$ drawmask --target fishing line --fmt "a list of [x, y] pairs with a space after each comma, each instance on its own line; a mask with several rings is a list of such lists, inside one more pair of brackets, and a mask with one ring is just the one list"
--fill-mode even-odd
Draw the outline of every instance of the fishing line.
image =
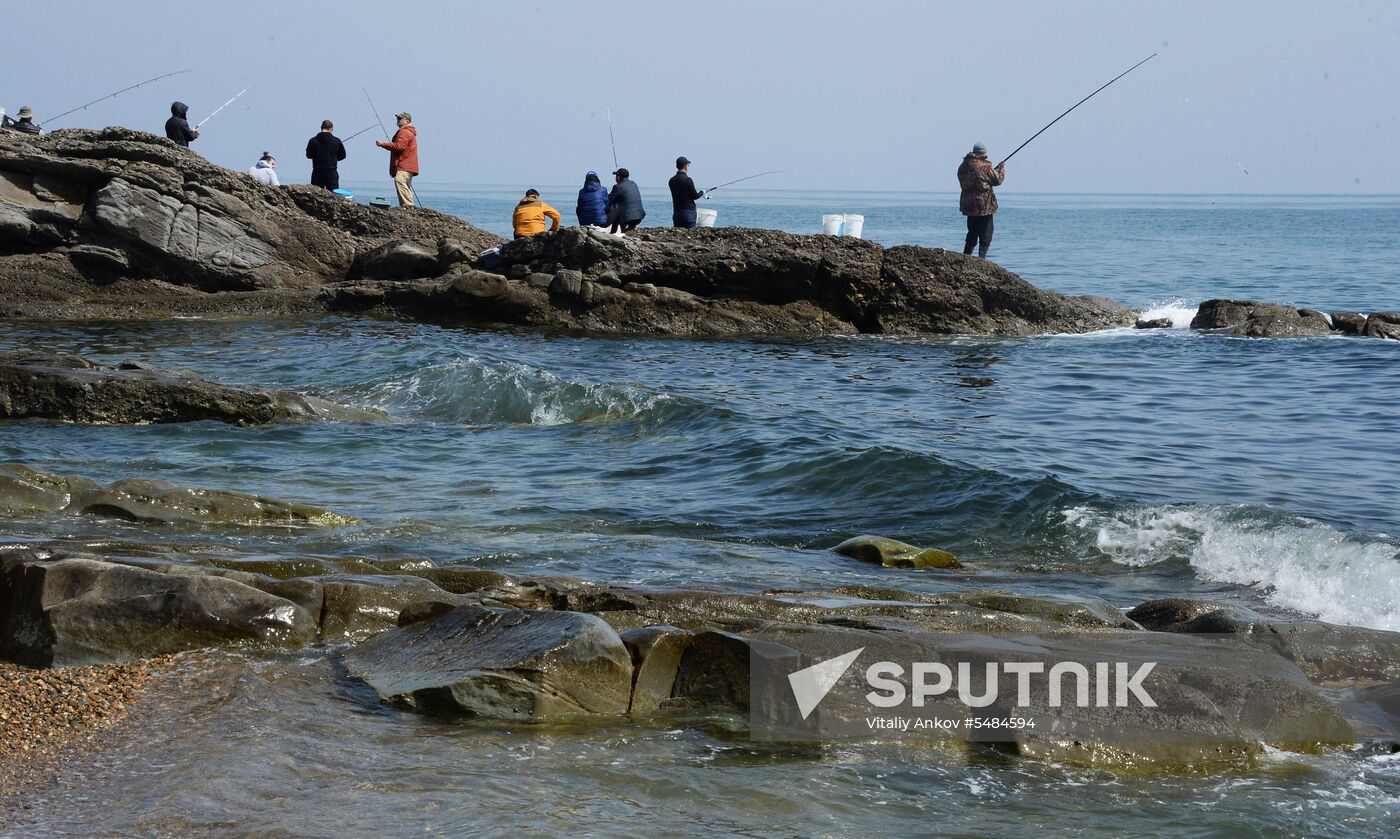
[[85, 110], [89, 106], [129, 91], [168, 77], [190, 72], [190, 70], [182, 70], [161, 75], [122, 89], [114, 93], [102, 97], [43, 121], [45, 125], [49, 124], [63, 117], [81, 110]]

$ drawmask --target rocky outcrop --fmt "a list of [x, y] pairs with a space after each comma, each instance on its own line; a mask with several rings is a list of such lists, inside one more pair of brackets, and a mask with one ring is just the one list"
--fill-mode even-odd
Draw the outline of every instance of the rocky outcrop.
[[1335, 312], [1330, 315], [1314, 310], [1248, 301], [1214, 299], [1203, 302], [1191, 323], [1191, 328], [1228, 336], [1260, 338], [1281, 337], [1314, 337], [1332, 334], [1400, 339], [1400, 313], [1386, 312], [1374, 313], [1368, 317], [1352, 312]]
[[270, 187], [207, 162], [199, 154], [143, 132], [111, 127], [102, 131], [62, 130], [43, 136], [0, 134], [0, 270], [9, 280], [0, 291], [0, 313], [53, 317], [158, 316], [173, 313], [258, 315], [285, 312], [369, 312], [458, 323], [506, 323], [595, 332], [700, 335], [867, 333], [967, 333], [1017, 335], [1087, 331], [1132, 324], [1132, 313], [1112, 301], [1044, 292], [988, 261], [942, 250], [902, 246], [888, 249], [860, 240], [737, 228], [678, 230], [648, 227], [625, 239], [578, 227], [504, 244], [494, 260], [477, 261], [481, 251], [503, 240], [452, 217], [422, 209], [384, 210], [347, 202], [311, 186]]
[[[1224, 603], [1175, 599], [1146, 602], [1126, 616], [1110, 604], [1085, 596], [1040, 597], [986, 589], [929, 594], [879, 587], [749, 593], [696, 589], [663, 591], [556, 578], [531, 579], [408, 558], [380, 560], [242, 555], [235, 549], [163, 549], [103, 541], [89, 546], [106, 554], [50, 547], [0, 550], [0, 656], [42, 665], [109, 661], [201, 647], [291, 647], [317, 642], [344, 644], [346, 669], [388, 703], [417, 711], [526, 722], [675, 712], [688, 721], [753, 719], [755, 737], [792, 740], [869, 735], [870, 704], [863, 669], [875, 662], [972, 662], [980, 692], [984, 665], [1081, 663], [1087, 675], [1063, 682], [1065, 694], [1091, 697], [1084, 701], [1057, 701], [1037, 682], [1022, 703], [1015, 678], [971, 715], [986, 718], [1032, 717], [1035, 728], [984, 728], [910, 735], [1033, 757], [1103, 766], [1201, 766], [1250, 758], [1266, 747], [1308, 751], [1350, 743], [1361, 737], [1393, 738], [1397, 722], [1393, 699], [1400, 634], [1265, 617]], [[814, 708], [800, 714], [790, 676], [853, 653], [859, 659]], [[1099, 662], [1154, 665], [1139, 682], [1155, 704], [1118, 701], [1118, 688], [1100, 688]], [[970, 710], [955, 690], [931, 694], [916, 715], [966, 719]]]
[[98, 515], [154, 524], [238, 525], [249, 526], [338, 526], [354, 523], [355, 519], [317, 507], [227, 490], [186, 487], [159, 480], [123, 479], [103, 488], [90, 479], [79, 476], [62, 476], [39, 472], [19, 464], [0, 464], [0, 510]]
[[233, 387], [210, 382], [193, 373], [165, 371], [135, 361], [112, 366], [95, 363], [79, 357], [42, 355], [34, 353], [0, 353], [0, 419], [44, 419], [83, 424], [142, 424], [215, 420], [237, 425], [253, 425], [326, 417], [369, 416], [368, 412], [353, 412], [290, 392]]

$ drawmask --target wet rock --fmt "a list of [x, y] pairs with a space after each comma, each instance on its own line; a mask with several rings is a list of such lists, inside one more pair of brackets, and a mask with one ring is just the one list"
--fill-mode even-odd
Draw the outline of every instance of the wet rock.
[[1314, 310], [1248, 301], [1214, 299], [1202, 303], [1191, 323], [1193, 329], [1213, 331], [1217, 334], [1241, 337], [1308, 337], [1328, 335], [1333, 331], [1333, 324], [1325, 314]]
[[337, 526], [353, 523], [354, 519], [319, 508], [233, 491], [185, 487], [159, 480], [126, 479], [115, 482], [108, 488], [81, 493], [70, 508], [82, 513], [114, 516], [140, 522], [165, 523], [232, 524], [254, 526]]
[[39, 472], [20, 464], [0, 464], [0, 509], [30, 512], [57, 512], [65, 510], [72, 504], [75, 495], [96, 489], [97, 485], [89, 479], [77, 477], [66, 477]]
[[240, 426], [316, 418], [317, 407], [296, 393], [230, 387], [210, 382], [196, 376], [153, 369], [127, 369], [94, 363], [74, 356], [50, 356], [27, 353], [0, 353], [0, 418], [35, 418], [87, 424], [136, 424], [216, 420]]
[[1378, 312], [1370, 315], [1367, 319], [1363, 334], [1368, 337], [1374, 337], [1395, 340], [1400, 340], [1400, 312]]
[[1138, 319], [1134, 325], [1136, 329], [1167, 329], [1172, 328], [1173, 324], [1170, 318], [1158, 318], [1154, 319]]
[[1373, 681], [1400, 681], [1400, 633], [1300, 619], [1289, 620], [1267, 617], [1241, 606], [1188, 598], [1164, 598], [1143, 603], [1128, 612], [1128, 617], [1152, 631], [1194, 634], [1240, 635], [1250, 643], [1266, 648], [1297, 664], [1314, 683], [1331, 685]]
[[610, 626], [594, 616], [575, 613], [495, 609], [467, 605], [425, 623], [417, 623], [384, 632], [347, 652], [346, 661], [351, 673], [368, 683], [384, 700], [429, 712], [456, 712], [490, 719], [537, 722], [587, 715], [618, 715], [626, 713], [631, 696], [632, 666], [627, 648]]
[[1057, 626], [1081, 629], [1109, 628], [1134, 630], [1142, 628], [1136, 621], [1102, 599], [1086, 595], [1066, 596], [1044, 595], [1033, 597], [997, 591], [985, 592], [970, 591], [944, 595], [935, 595], [935, 599], [1045, 620]]
[[629, 713], [640, 714], [656, 710], [671, 697], [682, 657], [694, 637], [692, 633], [675, 627], [661, 625], [637, 628], [623, 632], [620, 637], [630, 653], [634, 671], [633, 686]]
[[867, 535], [862, 535], [846, 540], [832, 549], [836, 552], [865, 562], [891, 567], [910, 568], [962, 568], [961, 563], [951, 553], [934, 548], [920, 548], [890, 538]]
[[674, 704], [692, 708], [717, 710], [745, 714], [750, 712], [752, 663], [756, 658], [767, 671], [788, 673], [803, 668], [802, 656], [791, 647], [768, 640], [750, 638], [719, 631], [704, 631], [696, 634], [683, 653], [677, 671], [672, 695]]
[[325, 643], [354, 642], [399, 625], [401, 613], [406, 609], [426, 603], [454, 606], [462, 602], [462, 596], [452, 594], [424, 579], [413, 576], [374, 576], [334, 575], [316, 579], [323, 591], [324, 603], [320, 619], [320, 637]]
[[1351, 312], [1332, 312], [1331, 317], [1333, 330], [1349, 336], [1359, 336], [1364, 334], [1367, 318], [1363, 315]]
[[198, 648], [252, 643], [296, 647], [314, 640], [316, 622], [304, 609], [285, 599], [226, 578], [204, 574], [174, 575], [82, 557], [43, 558], [28, 551], [0, 552], [0, 657], [35, 666], [58, 666], [121, 661]]

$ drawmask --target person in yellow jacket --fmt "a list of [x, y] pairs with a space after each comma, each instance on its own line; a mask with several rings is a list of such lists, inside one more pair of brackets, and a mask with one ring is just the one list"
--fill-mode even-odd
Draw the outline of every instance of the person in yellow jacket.
[[541, 200], [537, 190], [529, 189], [522, 200], [517, 205], [513, 214], [514, 235], [516, 239], [535, 235], [545, 231], [545, 217], [552, 220], [551, 233], [560, 229], [561, 219], [559, 212]]

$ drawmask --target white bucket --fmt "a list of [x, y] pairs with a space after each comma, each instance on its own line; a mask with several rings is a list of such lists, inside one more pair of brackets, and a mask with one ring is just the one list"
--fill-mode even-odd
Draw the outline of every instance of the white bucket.
[[696, 212], [697, 216], [697, 223], [699, 227], [714, 227], [717, 219], [718, 211], [714, 209], [704, 208], [697, 208]]
[[863, 215], [855, 214], [845, 214], [842, 228], [842, 236], [860, 239], [863, 227], [864, 219]]
[[827, 214], [822, 216], [822, 231], [823, 235], [840, 236], [843, 222], [847, 216], [840, 214]]

